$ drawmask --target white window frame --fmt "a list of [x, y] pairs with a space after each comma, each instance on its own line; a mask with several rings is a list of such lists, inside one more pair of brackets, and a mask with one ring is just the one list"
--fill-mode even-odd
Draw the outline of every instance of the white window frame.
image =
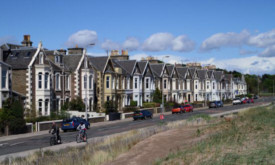
[[149, 89], [150, 87], [150, 80], [149, 82], [150, 78], [146, 78], [145, 81], [145, 85], [146, 89]]
[[93, 75], [89, 75], [89, 89], [93, 89]]
[[38, 75], [38, 89], [42, 89], [43, 83], [42, 84], [43, 80], [42, 82], [43, 76], [42, 72], [39, 72]]
[[55, 88], [56, 90], [60, 90], [60, 75], [61, 74], [57, 73], [55, 75]]
[[[44, 76], [44, 87], [45, 89], [49, 89], [49, 74], [47, 71]], [[47, 77], [46, 78], [46, 76], [47, 76]]]
[[138, 89], [138, 78], [135, 78], [134, 81], [134, 88], [137, 89]]
[[109, 89], [110, 87], [110, 76], [106, 76], [106, 88]]

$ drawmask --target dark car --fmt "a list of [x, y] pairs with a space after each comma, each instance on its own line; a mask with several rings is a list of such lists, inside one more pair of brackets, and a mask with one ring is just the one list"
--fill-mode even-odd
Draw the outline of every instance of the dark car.
[[138, 110], [140, 111], [135, 111], [133, 115], [133, 119], [135, 120], [142, 119], [151, 118], [151, 120], [153, 116], [151, 112], [147, 110]]
[[256, 95], [254, 95], [253, 99], [258, 99], [258, 96]]
[[218, 105], [218, 107], [223, 107], [223, 102], [221, 101], [217, 101]]
[[209, 108], [214, 108], [223, 107], [223, 102], [221, 101], [213, 101], [209, 103]]
[[84, 123], [86, 128], [88, 129], [90, 127], [90, 123], [86, 120], [79, 117], [74, 117], [69, 119], [65, 119], [62, 121], [62, 125], [61, 129], [65, 132], [68, 130], [76, 130], [80, 123], [82, 122]]

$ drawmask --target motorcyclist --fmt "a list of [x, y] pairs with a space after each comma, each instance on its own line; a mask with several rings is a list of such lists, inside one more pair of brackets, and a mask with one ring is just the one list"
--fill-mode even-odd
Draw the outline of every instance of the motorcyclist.
[[59, 132], [59, 127], [57, 126], [55, 122], [53, 122], [52, 125], [51, 130], [50, 128], [49, 133], [56, 134], [57, 138], [57, 142], [60, 143], [61, 143], [61, 138], [59, 134], [60, 130]]
[[[82, 120], [77, 128], [80, 132], [80, 134], [81, 134], [83, 138], [86, 138], [84, 136], [86, 132], [86, 127], [84, 123], [83, 122]], [[85, 140], [86, 139], [84, 139], [84, 140]]]

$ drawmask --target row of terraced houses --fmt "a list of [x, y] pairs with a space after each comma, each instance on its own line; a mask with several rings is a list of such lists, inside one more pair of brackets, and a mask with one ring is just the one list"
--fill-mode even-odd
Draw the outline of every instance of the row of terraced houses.
[[12, 44], [8, 43], [1, 45], [0, 49], [1, 99], [0, 108], [4, 100], [10, 97], [20, 98], [26, 109], [35, 109], [38, 115], [50, 115], [50, 111], [59, 111], [64, 103], [79, 97], [87, 104], [89, 111], [99, 111], [104, 112], [104, 102], [112, 100], [118, 105], [118, 109], [121, 110], [125, 107], [130, 105], [131, 100], [136, 101], [138, 106], [142, 106], [144, 102], [151, 102], [154, 91], [158, 88], [162, 91], [166, 101], [174, 101], [179, 103], [201, 101], [210, 101], [226, 99], [231, 99], [238, 95], [247, 93], [247, 87], [243, 76], [239, 78], [233, 78], [231, 74], [225, 74], [221, 71], [191, 67], [184, 67], [183, 65], [158, 63], [153, 60], [130, 60], [127, 51], [112, 51], [110, 55], [102, 56], [88, 56], [85, 49], [76, 47], [65, 50], [49, 50], [43, 47], [41, 41], [37, 47], [33, 47], [29, 35], [25, 35], [21, 45]]

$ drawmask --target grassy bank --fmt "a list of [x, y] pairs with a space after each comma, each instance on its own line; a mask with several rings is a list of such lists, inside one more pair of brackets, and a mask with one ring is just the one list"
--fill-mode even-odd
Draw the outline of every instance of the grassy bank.
[[[191, 121], [183, 121], [185, 120], [167, 123], [161, 122], [155, 126], [130, 131], [116, 135], [113, 135], [101, 138], [98, 138], [91, 141], [84, 147], [71, 147], [61, 150], [57, 152], [49, 151], [38, 152], [25, 158], [7, 159], [1, 164], [18, 164], [22, 165], [27, 164], [33, 164], [46, 165], [50, 164], [57, 165], [84, 164], [97, 165], [114, 160], [117, 156], [125, 152], [126, 152], [139, 142], [153, 135], [167, 130], [181, 127], [184, 125], [198, 125], [197, 121], [189, 120]], [[205, 119], [204, 121], [203, 118], [210, 118], [206, 115], [197, 117], [204, 117], [200, 119], [199, 124], [205, 123]]]
[[267, 107], [255, 108], [238, 115], [236, 118], [227, 118], [218, 123], [209, 125], [209, 126], [199, 131], [196, 136], [202, 136], [209, 135], [209, 137], [185, 148], [180, 148], [175, 152], [168, 155], [164, 158], [156, 160], [155, 164], [159, 165], [162, 164], [201, 164], [207, 165], [214, 164], [275, 164], [275, 105]]

